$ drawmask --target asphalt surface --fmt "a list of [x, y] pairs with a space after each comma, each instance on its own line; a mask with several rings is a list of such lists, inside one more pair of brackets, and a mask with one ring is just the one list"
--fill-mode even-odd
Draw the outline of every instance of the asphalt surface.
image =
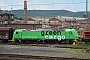
[[36, 47], [35, 45], [35, 47], [21, 46], [5, 45], [0, 45], [0, 54], [19, 54], [23, 55], [21, 54], [26, 55], [32, 55], [45, 56], [50, 56], [63, 57], [72, 57], [81, 56], [81, 57], [85, 56], [83, 57], [88, 56], [86, 58], [90, 58], [89, 55], [90, 57], [90, 54], [84, 53], [86, 54], [82, 53], [79, 53], [67, 50], [67, 49], [58, 48], [46, 47]]

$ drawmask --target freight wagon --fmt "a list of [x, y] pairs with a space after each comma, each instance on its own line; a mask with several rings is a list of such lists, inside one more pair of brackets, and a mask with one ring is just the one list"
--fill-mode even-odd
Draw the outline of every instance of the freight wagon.
[[13, 31], [14, 33], [15, 28], [9, 27], [0, 27], [0, 41], [3, 42], [8, 42], [8, 40], [12, 40], [13, 36]]
[[66, 29], [62, 31], [63, 30], [58, 30], [44, 29], [40, 29], [32, 30], [22, 29], [18, 29], [17, 31], [16, 29], [13, 35], [13, 40], [11, 41], [20, 42], [39, 42], [46, 43], [50, 43], [54, 42], [55, 43], [60, 42], [58, 43], [64, 42], [68, 42], [66, 43], [73, 42], [77, 42], [78, 36], [78, 35], [75, 29]]
[[82, 36], [82, 41], [86, 43], [89, 42], [90, 42], [90, 30], [85, 30], [87, 31], [83, 31]]

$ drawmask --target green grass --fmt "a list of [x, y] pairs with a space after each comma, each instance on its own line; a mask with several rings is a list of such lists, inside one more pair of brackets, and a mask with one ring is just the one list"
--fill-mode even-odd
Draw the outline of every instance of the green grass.
[[77, 47], [81, 47], [90, 48], [90, 43], [85, 44], [87, 43], [78, 43], [74, 46]]
[[90, 48], [90, 43], [85, 44], [87, 43], [77, 43], [76, 45], [70, 44], [59, 44], [62, 46], [73, 47], [77, 47], [86, 48]]

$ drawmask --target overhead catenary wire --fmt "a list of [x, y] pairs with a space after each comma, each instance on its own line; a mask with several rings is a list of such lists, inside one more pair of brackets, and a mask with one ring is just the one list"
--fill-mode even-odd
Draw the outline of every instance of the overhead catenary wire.
[[[37, 5], [50, 5], [63, 4], [83, 4], [87, 2], [78, 2], [70, 1], [72, 2], [69, 1], [67, 2], [63, 2], [65, 3], [60, 2], [62, 3], [56, 2], [50, 3], [46, 4], [48, 3], [44, 4], [43, 3], [37, 4], [30, 4], [26, 6]], [[23, 4], [21, 5], [11, 5], [13, 4], [9, 5], [6, 6], [23, 6]], [[8, 4], [11, 4], [5, 0], [2, 1], [9, 3]], [[88, 3], [90, 3], [89, 1]], [[1, 5], [1, 7], [2, 7], [2, 6]], [[4, 7], [5, 7], [5, 6], [4, 5]]]
[[[30, 4], [26, 6], [37, 5], [50, 5], [61, 4], [82, 4], [87, 2], [78, 2], [76, 3], [56, 3], [44, 4]], [[7, 5], [10, 6], [24, 6], [22, 5]], [[88, 3], [90, 3], [89, 1]]]
[[[37, 4], [30, 4], [26, 6], [37, 5], [49, 5], [62, 4], [85, 4], [86, 2], [79, 2], [69, 1], [67, 2], [63, 2], [65, 3], [60, 2], [62, 3], [56, 2], [50, 3], [46, 4], [48, 3], [44, 4], [43, 3]], [[14, 5], [10, 4], [12, 5], [6, 5], [9, 6], [23, 6], [23, 4], [21, 5]], [[9, 4], [11, 3], [5, 0], [2, 0], [5, 2]], [[90, 3], [90, 2], [88, 2], [86, 3]]]
[[[70, 3], [52, 3], [55, 4], [83, 4], [84, 3], [85, 5], [86, 2], [72, 2]], [[90, 2], [88, 2], [86, 3], [90, 3]]]
[[[80, 2], [69, 1], [67, 2], [59, 2], [61, 3], [57, 2], [49, 3], [43, 3], [33, 4], [29, 4], [26, 6], [37, 5], [53, 5], [66, 4], [76, 5], [81, 4], [86, 4], [86, 2]], [[10, 4], [9, 2], [7, 3], [11, 5], [4, 6], [6, 5], [2, 6], [0, 6], [1, 7], [7, 7], [7, 6], [12, 8], [13, 7], [25, 6], [23, 4], [21, 5], [20, 5], [16, 4], [18, 5]], [[6, 2], [6, 0], [4, 0], [2, 1]], [[89, 5], [90, 2], [87, 2]]]

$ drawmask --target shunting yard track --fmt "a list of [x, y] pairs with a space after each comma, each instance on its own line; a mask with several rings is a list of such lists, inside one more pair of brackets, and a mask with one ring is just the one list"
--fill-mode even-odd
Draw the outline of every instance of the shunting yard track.
[[86, 49], [88, 48], [82, 47], [76, 47], [71, 45], [71, 47], [69, 44], [69, 46], [66, 44], [27, 44], [19, 43], [21, 44], [17, 43], [1, 43], [1, 45], [7, 45], [20, 46], [26, 46], [33, 47], [31, 46], [42, 47], [46, 47], [59, 48], [64, 48], [77, 49]]
[[42, 56], [36, 56], [26, 55], [22, 55], [10, 54], [0, 54], [0, 60], [86, 60], [84, 59], [74, 58], [70, 58], [58, 57], [54, 57]]
[[[80, 59], [81, 58], [49, 57], [49, 56], [32, 56], [32, 55], [17, 55], [17, 54], [0, 54], [0, 60], [85, 60], [85, 59]], [[74, 47], [74, 46], [67, 46], [67, 44], [19, 44], [19, 43], [1, 43], [0, 45], [13, 45], [13, 46], [28, 46], [28, 47], [36, 46], [36, 47], [52, 47], [52, 48], [88, 49], [83, 47]], [[87, 59], [86, 60], [87, 60]]]

